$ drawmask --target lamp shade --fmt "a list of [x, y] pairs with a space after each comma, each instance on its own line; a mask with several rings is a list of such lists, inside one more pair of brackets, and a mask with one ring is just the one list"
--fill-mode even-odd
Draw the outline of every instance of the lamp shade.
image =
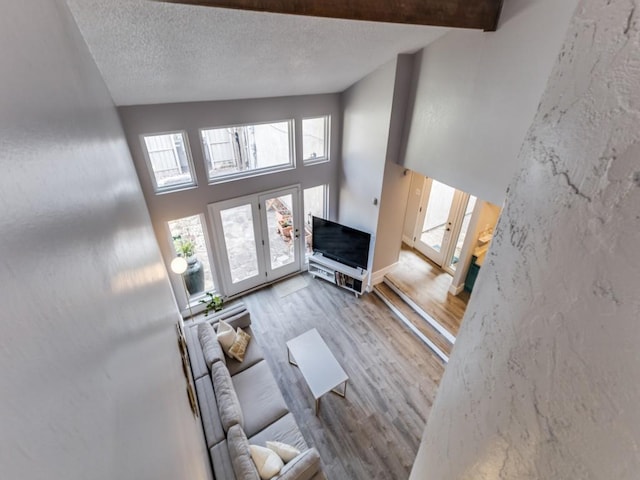
[[183, 257], [177, 257], [171, 261], [171, 269], [174, 273], [178, 274], [182, 274], [186, 271], [188, 267], [187, 262]]

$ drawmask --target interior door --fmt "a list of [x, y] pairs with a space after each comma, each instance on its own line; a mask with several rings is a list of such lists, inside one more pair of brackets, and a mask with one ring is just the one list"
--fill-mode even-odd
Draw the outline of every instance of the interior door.
[[415, 248], [441, 267], [446, 266], [448, 267], [455, 248], [454, 241], [454, 233], [460, 231], [459, 224], [464, 212], [464, 207], [469, 199], [469, 195], [445, 184], [432, 179], [426, 179], [421, 211], [416, 224], [416, 231], [414, 236], [416, 239]]
[[299, 187], [291, 187], [276, 191], [233, 199], [209, 205], [210, 217], [214, 228], [216, 243], [215, 248], [221, 267], [222, 284], [226, 295], [231, 296], [300, 270], [301, 246], [299, 226], [301, 222], [299, 204]]

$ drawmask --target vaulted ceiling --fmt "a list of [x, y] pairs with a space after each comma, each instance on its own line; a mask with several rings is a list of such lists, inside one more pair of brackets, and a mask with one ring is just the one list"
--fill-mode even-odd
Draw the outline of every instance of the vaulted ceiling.
[[393, 59], [397, 54], [414, 52], [447, 32], [447, 28], [269, 13], [141, 0], [66, 0], [116, 104], [125, 105], [250, 98], [338, 92], [342, 91], [378, 67]]

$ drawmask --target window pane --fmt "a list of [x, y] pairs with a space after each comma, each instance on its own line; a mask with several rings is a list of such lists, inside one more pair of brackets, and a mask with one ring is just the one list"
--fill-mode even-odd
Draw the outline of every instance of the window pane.
[[145, 136], [144, 141], [148, 156], [149, 166], [153, 175], [155, 186], [155, 191], [164, 191], [195, 185], [195, 180], [192, 171], [190, 158], [186, 142], [182, 133], [172, 133], [169, 134]]
[[327, 148], [327, 132], [328, 116], [316, 118], [303, 119], [302, 124], [303, 150], [303, 161], [306, 163], [312, 163], [316, 161], [326, 160], [327, 156], [326, 152]]
[[174, 249], [177, 255], [187, 258], [188, 268], [184, 275], [186, 286], [188, 291], [191, 296], [198, 295], [206, 291], [213, 291], [215, 287], [209, 258], [206, 246], [201, 219], [200, 215], [196, 215], [167, 222], [172, 236]]
[[238, 176], [244, 173], [248, 174], [263, 169], [293, 165], [290, 149], [291, 121], [273, 123], [227, 127], [215, 129], [201, 130], [201, 135], [208, 174], [210, 181], [233, 175]]
[[322, 218], [326, 218], [326, 204], [325, 185], [321, 185], [315, 187], [304, 189], [303, 193], [304, 211], [305, 241], [307, 257], [313, 253], [312, 248], [312, 217], [314, 216]]
[[445, 234], [449, 215], [453, 199], [455, 193], [455, 189], [445, 184], [433, 180], [427, 205], [427, 209], [422, 230], [421, 241], [435, 250], [440, 253], [443, 243], [443, 238]]

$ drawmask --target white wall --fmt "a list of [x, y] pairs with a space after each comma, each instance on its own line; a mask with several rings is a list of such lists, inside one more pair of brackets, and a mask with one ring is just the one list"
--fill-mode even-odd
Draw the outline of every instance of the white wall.
[[481, 272], [432, 410], [411, 478], [435, 480], [478, 479], [636, 479], [640, 470], [640, 409], [640, 366], [638, 352], [640, 301], [638, 286], [640, 282], [640, 167], [640, 128], [640, 27], [637, 2], [622, 0], [582, 0], [519, 157], [519, 171], [510, 184], [509, 193], [492, 245]]
[[375, 235], [378, 222], [378, 206], [373, 204], [374, 197], [380, 201], [389, 136], [396, 72], [396, 59], [381, 67], [342, 93], [343, 109], [343, 133], [338, 222]]
[[[341, 124], [340, 94], [335, 94], [241, 100], [131, 106], [118, 109], [162, 253], [168, 267], [175, 254], [169, 238], [167, 221], [204, 213], [209, 239], [214, 242], [215, 238], [207, 210], [207, 204], [297, 184], [304, 188], [328, 184], [330, 217], [336, 219], [338, 207], [338, 167], [340, 163]], [[301, 129], [296, 128], [295, 149], [297, 164], [295, 169], [208, 186], [203, 152], [199, 130], [204, 128], [294, 119], [294, 123], [300, 127], [303, 118], [331, 114], [330, 151], [330, 162], [306, 166], [302, 163], [302, 142]], [[197, 188], [158, 195], [154, 193], [152, 182], [146, 165], [140, 135], [182, 130], [187, 132], [198, 184]], [[172, 276], [175, 291], [182, 305], [186, 305], [186, 298], [179, 280]], [[213, 279], [219, 287], [221, 279]]]
[[0, 338], [0, 470], [4, 479], [101, 479], [208, 478], [201, 428], [189, 409], [174, 326], [178, 314], [117, 114], [106, 88], [63, 1], [42, 0], [25, 2], [4, 2], [0, 19], [0, 168], [0, 251], [0, 323], [3, 329]]
[[404, 166], [495, 204], [502, 204], [508, 183], [516, 170], [515, 159], [531, 122], [560, 47], [577, 0], [505, 0], [498, 32], [487, 33], [467, 30], [451, 31], [425, 48], [419, 57], [414, 104]]

